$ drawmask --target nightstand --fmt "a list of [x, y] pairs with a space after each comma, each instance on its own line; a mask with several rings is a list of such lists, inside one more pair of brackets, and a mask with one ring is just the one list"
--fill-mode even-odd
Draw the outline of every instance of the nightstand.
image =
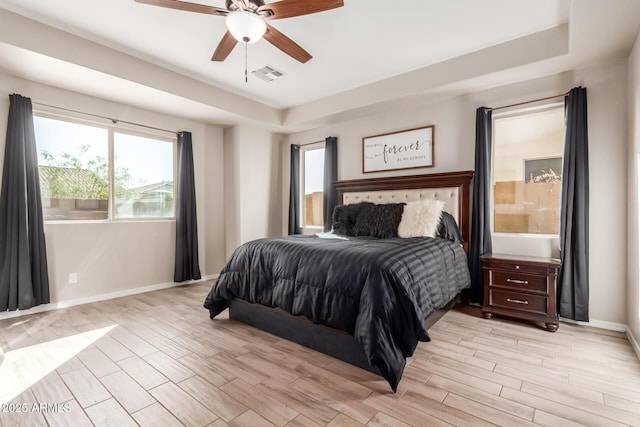
[[559, 259], [492, 254], [488, 254], [481, 257], [484, 279], [484, 304], [482, 308], [482, 314], [484, 318], [491, 318], [494, 314], [519, 318], [534, 321], [544, 322], [547, 330], [555, 333], [559, 325], [556, 304], [556, 287], [557, 275], [560, 264]]

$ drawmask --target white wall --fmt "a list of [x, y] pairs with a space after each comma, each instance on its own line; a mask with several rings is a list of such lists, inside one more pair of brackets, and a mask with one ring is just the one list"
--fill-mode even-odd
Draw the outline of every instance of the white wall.
[[[199, 236], [203, 236], [204, 243], [199, 241], [200, 246], [204, 245], [204, 253], [199, 254], [200, 265], [205, 269], [201, 272], [203, 277], [218, 274], [226, 260], [225, 241], [224, 187], [224, 160], [223, 129], [212, 126], [204, 126], [203, 134], [198, 136], [198, 147], [194, 146], [194, 166], [196, 174], [196, 193], [198, 208], [198, 225], [205, 228], [199, 231]], [[191, 136], [195, 138], [194, 131]]]
[[[290, 144], [306, 144], [323, 140], [330, 135], [338, 138], [338, 179], [343, 180], [412, 174], [435, 173], [456, 170], [472, 170], [474, 166], [474, 150], [469, 151], [470, 143], [463, 134], [462, 98], [457, 98], [419, 109], [398, 109], [383, 115], [376, 115], [351, 121], [344, 122], [286, 136], [282, 148], [282, 209], [285, 214], [282, 223], [282, 232], [287, 233], [289, 184]], [[434, 135], [434, 167], [401, 171], [362, 173], [362, 137], [419, 127], [435, 124]]]
[[224, 135], [225, 157], [225, 202], [226, 228], [226, 250], [228, 257], [239, 244], [252, 240], [280, 234], [280, 219], [282, 215], [280, 201], [281, 176], [280, 137], [269, 132], [243, 125], [225, 129]]
[[[629, 114], [628, 175], [628, 186], [627, 247], [628, 251], [627, 255], [628, 271], [626, 283], [627, 287], [627, 319], [628, 333], [635, 339], [636, 346], [640, 343], [640, 275], [639, 271], [640, 259], [640, 212], [639, 208], [640, 190], [640, 34], [629, 58], [628, 79]], [[636, 351], [640, 350], [640, 348], [636, 347]]]
[[[45, 223], [51, 296], [51, 302], [67, 301], [121, 291], [126, 291], [141, 287], [173, 282], [173, 272], [175, 245], [175, 221], [157, 221]], [[0, 73], [0, 124], [0, 174], [5, 149], [6, 121], [9, 105], [9, 94], [16, 93], [29, 97], [32, 101], [120, 119], [170, 130], [186, 130], [192, 132], [196, 187], [200, 265], [203, 276], [218, 273], [225, 260], [223, 227], [224, 221], [223, 210], [214, 208], [215, 204], [223, 199], [223, 140], [222, 129], [183, 119], [168, 116], [40, 84]], [[73, 272], [78, 272], [78, 284], [68, 284], [68, 275]]]
[[627, 60], [587, 70], [576, 72], [576, 83], [582, 83], [588, 90], [588, 99], [590, 186], [590, 317], [595, 319], [625, 324], [627, 320], [626, 288], [627, 250], [625, 237], [627, 233], [626, 221], [627, 199]]
[[[591, 199], [590, 212], [590, 308], [592, 320], [626, 324], [626, 242], [618, 237], [626, 235], [626, 61], [623, 60], [605, 65], [465, 95], [418, 108], [398, 109], [387, 113], [289, 135], [285, 141], [290, 144], [301, 144], [318, 140], [330, 135], [338, 137], [339, 180], [407, 174], [432, 173], [460, 170], [472, 170], [474, 166], [475, 124], [475, 109], [481, 106], [496, 107], [522, 101], [560, 94], [579, 84], [587, 87], [589, 104], [589, 133]], [[435, 124], [435, 142], [434, 167], [382, 173], [363, 174], [361, 169], [362, 149], [362, 137], [423, 126]], [[502, 238], [495, 236], [494, 241], [494, 253], [528, 254], [538, 256], [558, 256], [557, 239], [542, 239]], [[288, 147], [283, 147], [283, 209], [288, 203]], [[282, 226], [285, 231], [286, 218], [282, 218]]]

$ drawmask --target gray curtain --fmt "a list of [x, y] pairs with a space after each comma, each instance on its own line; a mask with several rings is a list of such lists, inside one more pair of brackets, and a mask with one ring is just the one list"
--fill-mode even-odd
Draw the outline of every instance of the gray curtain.
[[300, 147], [297, 145], [291, 145], [290, 150], [290, 185], [289, 206], [288, 235], [300, 234], [299, 202], [300, 186]]
[[197, 280], [201, 278], [199, 266], [195, 186], [192, 144], [192, 136], [190, 132], [179, 132], [177, 141], [178, 161], [177, 192], [176, 203], [176, 237], [174, 282], [181, 282], [189, 280]]
[[492, 245], [490, 227], [490, 204], [491, 168], [492, 120], [492, 111], [485, 107], [477, 108], [476, 115], [475, 167], [473, 187], [472, 227], [471, 231], [469, 260], [470, 264], [471, 286], [469, 293], [470, 302], [483, 304], [483, 274], [480, 256], [492, 252]]
[[37, 155], [31, 99], [15, 94], [11, 94], [6, 139], [2, 186], [0, 197], [0, 311], [26, 309], [42, 304], [50, 302], [48, 273]]
[[323, 217], [324, 231], [330, 231], [332, 228], [332, 217], [334, 209], [338, 202], [337, 199], [337, 194], [334, 183], [337, 179], [337, 137], [327, 137], [325, 140], [324, 163], [323, 201]]
[[561, 264], [558, 281], [557, 299], [560, 316], [579, 321], [589, 321], [589, 182], [588, 151], [587, 88], [578, 87], [571, 90], [565, 101], [566, 130], [562, 177], [561, 221], [560, 232]]

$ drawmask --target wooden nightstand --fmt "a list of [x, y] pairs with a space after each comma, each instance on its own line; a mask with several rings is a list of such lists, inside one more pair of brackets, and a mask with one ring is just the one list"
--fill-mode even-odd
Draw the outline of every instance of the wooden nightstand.
[[484, 276], [484, 304], [482, 308], [483, 317], [491, 318], [494, 314], [515, 317], [528, 320], [544, 322], [547, 330], [555, 333], [559, 325], [556, 304], [556, 288], [557, 274], [560, 264], [559, 259], [490, 254], [481, 257]]

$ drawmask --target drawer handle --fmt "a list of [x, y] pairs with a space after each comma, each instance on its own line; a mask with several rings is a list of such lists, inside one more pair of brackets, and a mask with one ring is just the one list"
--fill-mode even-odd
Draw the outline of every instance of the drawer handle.
[[527, 281], [520, 280], [514, 279], [507, 279], [506, 281], [510, 283], [512, 283], [528, 285], [530, 283]]
[[520, 304], [528, 305], [529, 304], [528, 301], [524, 300], [515, 299], [507, 298], [507, 302], [515, 303]]

